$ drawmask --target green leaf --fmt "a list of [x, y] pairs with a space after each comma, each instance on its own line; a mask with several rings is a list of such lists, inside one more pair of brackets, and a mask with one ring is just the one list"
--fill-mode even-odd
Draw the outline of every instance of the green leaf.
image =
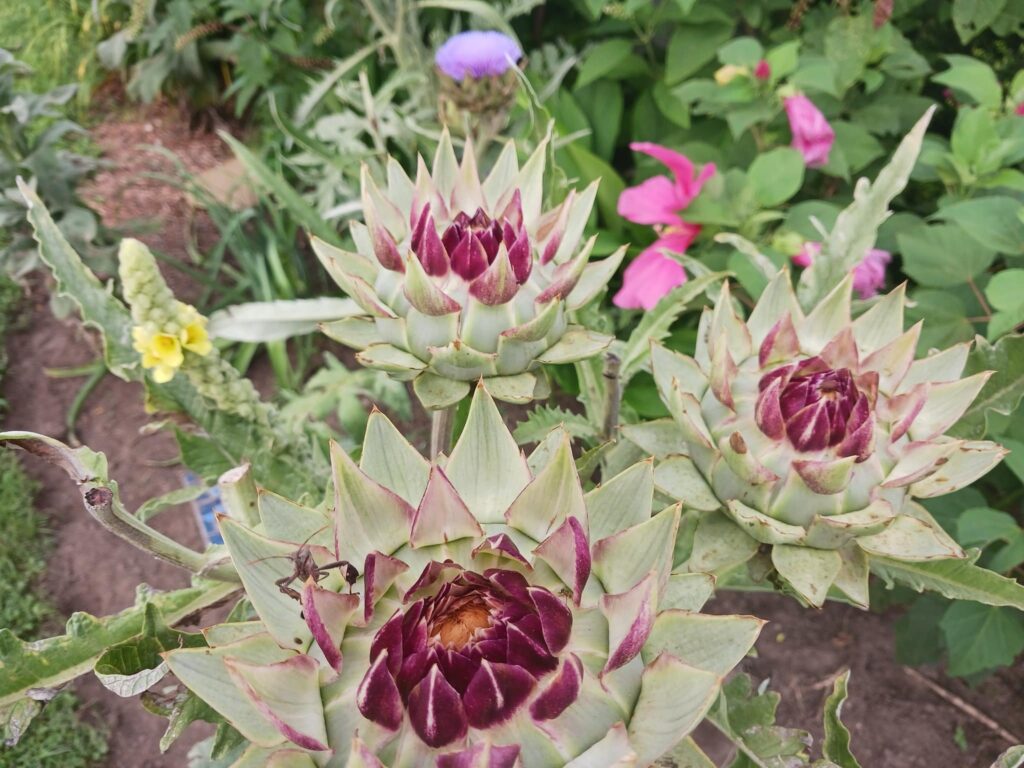
[[245, 166], [252, 178], [281, 205], [285, 208], [296, 221], [310, 233], [329, 243], [339, 247], [343, 244], [335, 229], [324, 221], [320, 216], [284, 178], [269, 167], [243, 144], [225, 131], [218, 131], [220, 137], [227, 143], [238, 158]]
[[1011, 609], [988, 606], [973, 602], [959, 601], [951, 605], [940, 622], [949, 654], [948, 672], [953, 675], [964, 676], [976, 674], [999, 667], [1012, 665], [1017, 655], [1024, 650], [1024, 617], [1020, 612]]
[[1022, 768], [1024, 765], [1024, 746], [1013, 746], [1002, 754], [990, 768]]
[[943, 349], [958, 343], [972, 340], [975, 336], [974, 325], [966, 318], [966, 307], [959, 297], [950, 293], [934, 289], [916, 289], [910, 295], [913, 305], [907, 307], [907, 316], [911, 321], [924, 320], [919, 348], [926, 349], [934, 348]]
[[[1014, 255], [1024, 255], [1024, 219], [1020, 218], [1024, 210], [1024, 205], [1017, 199], [1006, 196], [991, 196], [962, 201], [941, 207], [934, 217], [959, 224], [964, 231], [985, 247], [999, 252]], [[1024, 299], [1024, 295], [1018, 293], [1017, 305]]]
[[143, 628], [146, 605], [153, 604], [168, 623], [173, 624], [201, 609], [219, 602], [239, 588], [237, 584], [221, 582], [199, 582], [196, 586], [168, 593], [146, 593], [139, 604], [113, 616], [97, 618], [84, 613], [74, 613], [67, 623], [67, 634], [31, 643], [23, 642], [7, 629], [0, 630], [0, 666], [3, 670], [0, 680], [0, 710], [29, 696], [29, 691], [44, 691], [57, 689], [79, 676], [88, 673], [102, 654], [110, 647], [126, 641], [140, 633]]
[[822, 748], [824, 757], [833, 762], [841, 768], [860, 768], [860, 765], [850, 750], [851, 734], [840, 718], [842, 705], [847, 699], [847, 690], [850, 674], [849, 669], [835, 679], [832, 693], [827, 698], [824, 708], [824, 739]]
[[989, 267], [995, 258], [995, 252], [981, 246], [960, 227], [954, 224], [941, 224], [916, 229], [896, 236], [902, 253], [904, 271], [922, 285], [932, 287], [949, 287], [966, 283]]
[[364, 315], [363, 310], [351, 298], [321, 297], [319, 298], [255, 302], [233, 305], [213, 313], [210, 317], [208, 330], [211, 337], [246, 342], [263, 342], [279, 340], [310, 333], [316, 330], [321, 322], [336, 321], [345, 317]]
[[1007, 0], [953, 0], [952, 9], [952, 17], [954, 25], [962, 43], [967, 43], [990, 26], [999, 17], [1006, 5]]
[[575, 87], [579, 89], [604, 77], [625, 61], [633, 52], [634, 41], [629, 38], [612, 38], [601, 42], [588, 50], [584, 56], [578, 74]]
[[950, 54], [944, 56], [950, 68], [932, 77], [933, 81], [950, 87], [969, 97], [979, 105], [991, 108], [997, 108], [1002, 100], [1002, 89], [994, 72], [988, 64], [968, 56]]
[[908, 611], [894, 624], [896, 658], [899, 663], [914, 666], [939, 662], [942, 658], [944, 650], [942, 633], [939, 631], [938, 624], [950, 604], [946, 599], [928, 594], [916, 598]]
[[103, 286], [70, 245], [35, 192], [19, 178], [18, 186], [28, 206], [28, 220], [32, 224], [41, 259], [51, 271], [56, 281], [57, 295], [69, 297], [76, 306], [85, 325], [100, 332], [103, 344], [105, 363], [111, 372], [125, 380], [138, 380], [142, 377], [139, 355], [132, 347], [131, 333], [132, 323], [130, 313], [123, 303], [112, 295], [112, 288]]
[[718, 58], [721, 63], [753, 68], [764, 55], [763, 46], [753, 37], [738, 37], [729, 41], [718, 50]]
[[957, 541], [964, 546], [984, 547], [996, 541], [1008, 542], [1019, 533], [1020, 529], [1014, 517], [1004, 512], [986, 507], [966, 509], [957, 520]]
[[1024, 586], [1013, 580], [976, 565], [971, 558], [913, 562], [901, 561], [885, 557], [871, 556], [869, 559], [871, 570], [890, 585], [897, 581], [910, 587], [919, 592], [926, 590], [933, 591], [952, 599], [971, 600], [988, 605], [1013, 607], [1024, 611]]
[[748, 183], [755, 199], [762, 207], [771, 208], [782, 204], [798, 192], [803, 183], [805, 166], [803, 156], [796, 150], [789, 147], [780, 147], [758, 155], [748, 169]]
[[563, 426], [572, 437], [590, 441], [596, 440], [599, 436], [597, 428], [593, 425], [583, 416], [556, 406], [548, 406], [540, 405], [533, 409], [525, 419], [517, 425], [513, 433], [517, 442], [521, 445], [539, 442], [545, 438], [552, 430], [559, 426]]
[[732, 21], [721, 19], [696, 24], [690, 23], [682, 23], [677, 27], [668, 44], [665, 66], [665, 80], [667, 84], [674, 85], [691, 76], [712, 60], [720, 47], [732, 37], [734, 25]]
[[975, 439], [982, 439], [988, 432], [988, 418], [991, 413], [1009, 415], [1013, 413], [1024, 396], [1024, 335], [1003, 336], [994, 345], [979, 337], [968, 358], [963, 377], [982, 371], [995, 371], [982, 389], [977, 398], [950, 431], [954, 436]]
[[166, 625], [155, 604], [146, 604], [142, 632], [138, 637], [108, 648], [95, 664], [94, 671], [101, 683], [109, 690], [122, 697], [136, 696], [156, 684], [167, 672], [167, 666], [161, 654], [172, 649], [184, 647], [207, 647], [207, 642], [202, 634], [177, 632]]
[[1013, 310], [1019, 307], [1024, 299], [1024, 269], [1017, 268], [1004, 270], [998, 273], [991, 278], [985, 288], [985, 295], [994, 309], [1001, 310]]
[[622, 232], [622, 220], [617, 211], [618, 199], [626, 186], [620, 175], [606, 162], [576, 143], [571, 143], [565, 149], [569, 158], [578, 170], [579, 184], [582, 186], [600, 178], [601, 182], [597, 194], [597, 206], [606, 227], [614, 233]]

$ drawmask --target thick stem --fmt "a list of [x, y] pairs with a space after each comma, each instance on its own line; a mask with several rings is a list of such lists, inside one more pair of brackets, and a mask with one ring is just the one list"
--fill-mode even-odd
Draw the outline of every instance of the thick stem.
[[218, 485], [223, 503], [230, 516], [250, 527], [254, 527], [261, 522], [258, 507], [258, 495], [256, 486], [251, 474], [251, 465], [247, 463], [227, 471], [218, 480]]
[[609, 352], [605, 357], [603, 376], [605, 380], [605, 387], [606, 403], [604, 411], [603, 435], [606, 440], [615, 439], [618, 431], [622, 393], [620, 376], [621, 360], [617, 355]]
[[430, 457], [432, 461], [440, 454], [449, 452], [454, 422], [455, 406], [433, 411], [431, 415], [431, 428]]

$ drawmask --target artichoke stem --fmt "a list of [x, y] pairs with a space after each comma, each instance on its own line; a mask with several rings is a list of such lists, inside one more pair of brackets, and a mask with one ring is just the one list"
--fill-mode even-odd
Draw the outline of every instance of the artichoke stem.
[[431, 415], [431, 428], [430, 457], [432, 461], [441, 453], [446, 453], [450, 452], [456, 405], [433, 411]]
[[605, 357], [603, 376], [605, 380], [606, 405], [604, 411], [603, 437], [607, 440], [611, 440], [616, 438], [619, 426], [621, 399], [622, 395], [620, 374], [621, 366], [621, 359], [613, 353], [609, 352]]

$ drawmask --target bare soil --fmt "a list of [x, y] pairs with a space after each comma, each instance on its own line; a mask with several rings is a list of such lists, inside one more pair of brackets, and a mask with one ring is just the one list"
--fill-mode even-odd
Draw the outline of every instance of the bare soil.
[[[830, 604], [820, 611], [802, 610], [794, 601], [776, 596], [731, 593], [717, 596], [708, 607], [709, 612], [750, 613], [769, 620], [757, 647], [757, 655], [742, 665], [759, 681], [770, 676], [772, 688], [783, 694], [779, 723], [811, 730], [820, 744], [820, 712], [834, 676], [844, 669], [852, 669], [851, 696], [842, 713], [853, 734], [853, 749], [865, 768], [985, 768], [1009, 744], [980, 721], [940, 697], [894, 661], [893, 613], [877, 614]], [[143, 554], [102, 529], [85, 514], [76, 488], [60, 471], [32, 459], [25, 466], [44, 486], [37, 503], [56, 533], [57, 544], [44, 585], [63, 612], [112, 613], [131, 604], [140, 581], [165, 590], [186, 585], [186, 575]], [[191, 170], [203, 170], [228, 156], [215, 134], [189, 132], [173, 109], [161, 108], [100, 125], [93, 134], [115, 167], [97, 177], [90, 194], [110, 225], [146, 219], [155, 229], [141, 238], [166, 253], [184, 255], [190, 214], [179, 191], [141, 176], [140, 168], [166, 170], [137, 151], [136, 144], [159, 142], [183, 155]], [[92, 340], [75, 323], [55, 320], [47, 310], [45, 290], [37, 289], [32, 296], [28, 327], [10, 339], [11, 367], [3, 391], [12, 406], [4, 426], [65, 437], [64, 416], [77, 390], [78, 380], [47, 378], [43, 368], [75, 366], [96, 358]], [[175, 456], [174, 440], [167, 434], [142, 434], [147, 423], [139, 387], [108, 376], [89, 398], [77, 426], [81, 441], [109, 456], [111, 476], [119, 480], [129, 506], [181, 485], [179, 469], [159, 465]], [[157, 744], [166, 722], [146, 712], [136, 701], [118, 699], [88, 675], [75, 685], [91, 716], [105, 723], [112, 733], [109, 768], [182, 768], [189, 745], [210, 731], [195, 725], [166, 755], [160, 755]], [[974, 689], [931, 668], [923, 674], [1024, 740], [1024, 669], [1019, 665], [991, 677]], [[189, 546], [201, 546], [191, 511], [185, 508], [162, 513], [155, 525]], [[720, 758], [726, 755], [721, 741], [703, 728], [698, 737]], [[190, 286], [175, 278], [175, 286], [187, 296]], [[963, 750], [953, 740], [960, 733]]]

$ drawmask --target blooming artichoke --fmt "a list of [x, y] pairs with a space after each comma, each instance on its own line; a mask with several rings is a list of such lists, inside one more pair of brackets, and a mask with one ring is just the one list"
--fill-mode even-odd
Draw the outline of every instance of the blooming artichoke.
[[359, 465], [335, 445], [332, 450], [335, 488], [331, 510], [308, 508], [262, 492], [255, 528], [228, 516], [220, 520], [224, 539], [258, 619], [222, 624], [205, 631], [209, 647], [172, 649], [165, 658], [178, 678], [252, 743], [235, 765], [457, 767], [649, 765], [689, 734], [715, 699], [723, 677], [749, 650], [763, 623], [752, 617], [697, 614], [714, 583], [706, 574], [672, 573], [673, 547], [680, 514], [679, 504], [651, 516], [654, 486], [652, 462], [641, 462], [588, 493], [583, 493], [566, 432], [557, 429], [525, 460], [482, 385], [474, 396], [465, 430], [445, 462], [428, 464], [378, 411], [372, 415]]
[[544, 391], [535, 374], [538, 364], [576, 361], [601, 351], [612, 339], [568, 324], [567, 313], [591, 300], [608, 282], [621, 261], [624, 250], [588, 266], [597, 236], [578, 247], [596, 196], [596, 182], [582, 192], [570, 191], [563, 203], [542, 213], [543, 179], [547, 142], [543, 142], [520, 170], [513, 142], [508, 142], [487, 178], [481, 181], [470, 141], [459, 165], [448, 132], [443, 133], [431, 172], [420, 158], [415, 184], [392, 158], [388, 163], [386, 192], [380, 189], [365, 166], [362, 177], [362, 199], [365, 224], [354, 223], [351, 232], [358, 252], [352, 253], [314, 239], [314, 249], [337, 283], [366, 313], [322, 325], [325, 334], [360, 351], [359, 362], [414, 382], [415, 391], [429, 408], [445, 408], [469, 393], [470, 382], [487, 377], [489, 392], [500, 399], [525, 403]]
[[701, 319], [693, 358], [654, 345], [652, 362], [656, 383], [674, 420], [626, 427], [627, 437], [662, 460], [656, 472], [659, 490], [691, 507], [689, 568], [723, 573], [751, 560], [751, 573], [774, 574], [803, 601], [820, 606], [832, 586], [845, 599], [866, 606], [869, 557], [919, 561], [964, 557], [963, 551], [914, 499], [938, 496], [965, 487], [997, 464], [1006, 451], [994, 442], [955, 439], [944, 434], [964, 413], [989, 377], [988, 371], [960, 379], [970, 347], [967, 343], [914, 360], [921, 324], [904, 331], [904, 286], [899, 286], [851, 323], [851, 275], [805, 317], [794, 298], [788, 273], [782, 272], [770, 283], [745, 323], [736, 315], [727, 284], [716, 304]]

